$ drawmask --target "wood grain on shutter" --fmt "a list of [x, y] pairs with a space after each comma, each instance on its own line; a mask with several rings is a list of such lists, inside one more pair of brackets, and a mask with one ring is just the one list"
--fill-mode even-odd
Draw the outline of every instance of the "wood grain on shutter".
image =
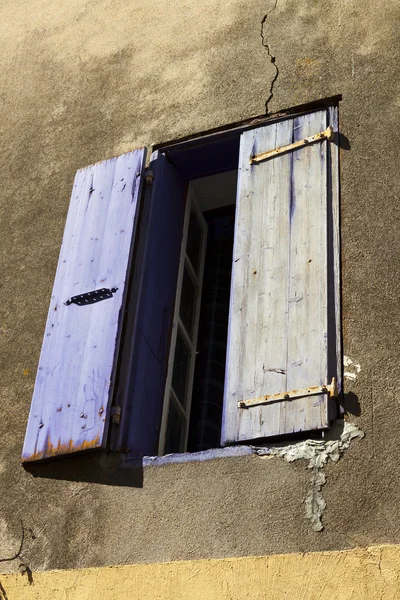
[[328, 328], [327, 296], [328, 291], [327, 224], [327, 140], [252, 166], [249, 161], [251, 156], [294, 142], [324, 130], [328, 125], [326, 111], [319, 111], [242, 133], [240, 154], [235, 237], [222, 440], [223, 444], [328, 427], [328, 400], [325, 395], [302, 398], [243, 409], [237, 407], [240, 400], [328, 383], [337, 374], [328, 372], [327, 332]]
[[[133, 237], [136, 225], [138, 197], [145, 151], [141, 149], [94, 165], [78, 171], [75, 178], [43, 342], [23, 452], [23, 462], [32, 461], [104, 446], [113, 376], [113, 367], [119, 339], [119, 328]], [[66, 303], [72, 298], [102, 288], [116, 291], [96, 296], [97, 301], [86, 304]]]

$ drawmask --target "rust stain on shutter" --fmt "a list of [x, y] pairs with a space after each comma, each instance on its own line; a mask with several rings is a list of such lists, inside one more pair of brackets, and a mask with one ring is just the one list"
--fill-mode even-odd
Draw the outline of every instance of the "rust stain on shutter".
[[85, 440], [80, 443], [75, 443], [71, 438], [68, 443], [62, 443], [59, 441], [55, 446], [50, 439], [50, 434], [47, 435], [43, 450], [36, 451], [27, 457], [23, 457], [23, 463], [32, 462], [52, 458], [58, 456], [95, 449], [101, 447], [100, 436], [98, 436], [92, 440], [89, 441]]

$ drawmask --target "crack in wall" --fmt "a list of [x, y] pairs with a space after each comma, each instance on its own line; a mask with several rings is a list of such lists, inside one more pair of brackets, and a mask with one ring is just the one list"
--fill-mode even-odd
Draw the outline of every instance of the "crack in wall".
[[305, 459], [309, 461], [308, 468], [312, 470], [312, 475], [310, 479], [311, 487], [305, 499], [306, 517], [311, 523], [313, 530], [317, 532], [322, 531], [324, 528], [322, 521], [323, 514], [326, 507], [326, 503], [322, 493], [322, 488], [326, 482], [326, 477], [324, 471], [324, 467], [328, 461], [337, 462], [345, 450], [349, 447], [352, 440], [356, 438], [361, 439], [366, 435], [355, 425], [345, 421], [343, 430], [338, 440], [314, 440], [308, 439], [298, 443], [282, 447], [265, 448], [253, 447], [253, 451], [255, 454], [269, 458], [276, 456], [282, 457], [288, 462], [293, 462], [300, 459]]
[[[16, 560], [20, 560], [19, 568], [21, 573], [27, 575], [28, 579], [30, 585], [33, 584], [33, 576], [32, 571], [29, 566], [25, 561], [23, 557], [23, 552], [26, 539], [26, 533], [29, 533], [32, 540], [37, 539], [31, 528], [25, 527], [21, 520], [21, 538], [19, 547], [17, 551], [12, 556], [4, 558], [0, 558], [0, 563], [5, 562], [12, 562]], [[7, 595], [3, 587], [0, 582], [0, 600], [4, 599], [7, 600]]]
[[271, 53], [269, 45], [265, 38], [265, 28], [267, 20], [269, 16], [272, 12], [276, 10], [277, 6], [278, 0], [275, 0], [275, 4], [264, 16], [261, 22], [261, 28], [260, 35], [262, 42], [263, 47], [267, 50], [268, 56], [272, 65], [274, 66], [276, 71], [274, 76], [271, 82], [269, 90], [269, 96], [265, 103], [265, 113], [269, 114], [268, 106], [273, 97], [273, 89], [279, 75], [279, 71], [278, 67], [276, 63], [276, 57]]
[[1, 582], [0, 583], [0, 600], [8, 600], [8, 597], [6, 591], [3, 586]]

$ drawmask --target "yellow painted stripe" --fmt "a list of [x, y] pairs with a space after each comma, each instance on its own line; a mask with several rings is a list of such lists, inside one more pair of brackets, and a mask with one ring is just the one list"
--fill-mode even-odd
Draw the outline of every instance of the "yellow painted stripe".
[[400, 600], [400, 546], [385, 545], [347, 551], [279, 555], [256, 557], [187, 561], [156, 564], [142, 564], [122, 566], [33, 573], [34, 585], [29, 585], [26, 575], [14, 574], [0, 575], [0, 598], [5, 597], [9, 600], [139, 600], [360, 600]]

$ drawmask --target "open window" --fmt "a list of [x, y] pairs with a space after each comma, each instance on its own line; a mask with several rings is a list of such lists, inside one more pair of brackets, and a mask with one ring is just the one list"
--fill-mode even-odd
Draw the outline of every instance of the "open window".
[[144, 172], [143, 150], [99, 164], [77, 173], [46, 329], [22, 460], [36, 460], [83, 450], [106, 447], [139, 456], [200, 450], [221, 445], [252, 442], [328, 428], [335, 415], [335, 400], [341, 381], [338, 150], [330, 132], [337, 132], [337, 98], [306, 110], [295, 111], [158, 148], [152, 155], [148, 171]]
[[186, 211], [170, 350], [159, 447], [159, 454], [187, 451], [197, 451], [220, 446], [227, 339], [235, 212], [237, 170], [190, 181], [188, 188]]

